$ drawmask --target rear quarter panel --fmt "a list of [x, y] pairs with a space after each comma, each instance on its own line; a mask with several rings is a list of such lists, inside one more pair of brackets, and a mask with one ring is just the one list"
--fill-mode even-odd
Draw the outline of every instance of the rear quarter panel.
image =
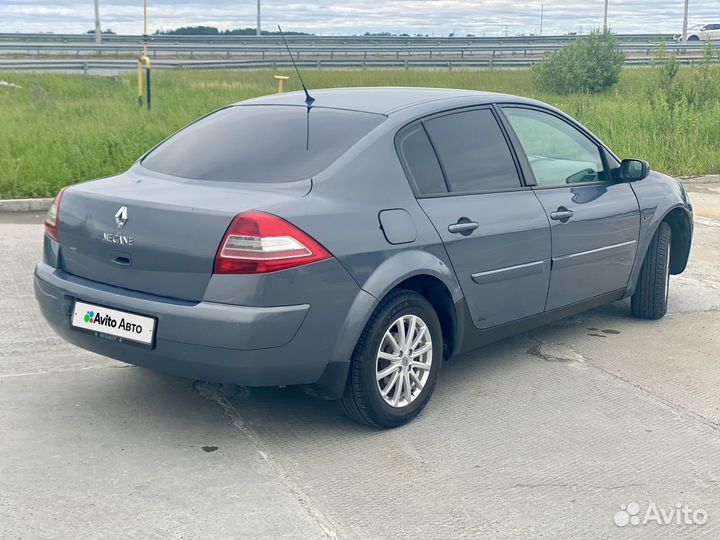
[[[394, 148], [393, 137], [399, 126], [388, 120], [388, 125], [369, 140], [363, 140], [335, 164], [314, 179], [311, 193], [296, 204], [281, 204], [269, 208], [269, 212], [277, 212], [315, 238], [337, 258], [361, 288], [381, 298], [395, 280], [417, 274], [419, 270], [426, 270], [444, 281], [456, 301], [459, 297], [459, 288], [439, 235], [419, 205], [409, 185]], [[391, 245], [381, 227], [380, 212], [391, 209], [404, 209], [411, 218], [416, 230], [415, 241]], [[377, 274], [378, 270], [385, 273], [382, 278]], [[406, 259], [406, 266], [397, 262]]]
[[[432, 275], [446, 284], [454, 303], [462, 298], [459, 286], [438, 233], [416, 201], [395, 151], [394, 136], [400, 126], [389, 120], [324, 172], [313, 179], [313, 187], [309, 195], [294, 203], [282, 203], [265, 209], [281, 216], [300, 228], [323, 245], [347, 271], [360, 288], [374, 299], [371, 306], [365, 300], [354, 303], [347, 315], [338, 349], [351, 352], [366, 322], [379, 301], [396, 285], [407, 278], [420, 274]], [[413, 241], [391, 245], [381, 227], [380, 212], [390, 209], [404, 209], [413, 221], [416, 233]]]

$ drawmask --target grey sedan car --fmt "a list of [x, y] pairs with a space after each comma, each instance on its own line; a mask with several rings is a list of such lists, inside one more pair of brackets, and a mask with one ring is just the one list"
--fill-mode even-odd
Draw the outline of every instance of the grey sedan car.
[[338, 399], [349, 417], [374, 426], [394, 427], [413, 419], [428, 403], [445, 359], [487, 343], [599, 305], [630, 297], [632, 314], [654, 320], [666, 314], [669, 276], [684, 272], [693, 232], [692, 208], [680, 182], [650, 169], [644, 160], [621, 160], [595, 136], [567, 115], [543, 103], [509, 95], [440, 89], [366, 88], [313, 91], [314, 102], [306, 102], [303, 93], [287, 93], [245, 101], [209, 114], [162, 142], [121, 175], [75, 185], [60, 192], [46, 218], [43, 260], [34, 271], [36, 296], [46, 320], [68, 342], [103, 355], [177, 376], [249, 386], [299, 385], [316, 396]]

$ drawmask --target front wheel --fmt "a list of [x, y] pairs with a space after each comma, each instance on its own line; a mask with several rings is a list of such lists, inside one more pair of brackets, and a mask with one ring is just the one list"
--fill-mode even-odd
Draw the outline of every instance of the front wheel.
[[667, 222], [662, 222], [652, 239], [639, 275], [636, 290], [631, 300], [631, 310], [634, 317], [646, 319], [659, 319], [666, 314], [668, 302], [670, 274], [671, 236], [671, 229]]
[[409, 290], [395, 290], [383, 299], [371, 317], [363, 331], [354, 351], [344, 394], [340, 402], [343, 410], [350, 418], [358, 422], [377, 427], [390, 428], [402, 425], [413, 419], [425, 406], [431, 397], [443, 359], [442, 334], [440, 322], [431, 304], [422, 296]]

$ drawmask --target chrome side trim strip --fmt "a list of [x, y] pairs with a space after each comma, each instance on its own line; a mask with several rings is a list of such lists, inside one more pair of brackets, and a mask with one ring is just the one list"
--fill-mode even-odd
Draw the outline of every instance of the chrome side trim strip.
[[600, 260], [614, 255], [620, 253], [635, 251], [634, 247], [637, 241], [633, 240], [627, 242], [616, 244], [582, 252], [572, 254], [552, 259], [552, 268], [553, 270], [566, 268]]
[[484, 272], [475, 273], [471, 275], [473, 282], [480, 284], [486, 284], [523, 277], [544, 272], [547, 269], [549, 261], [541, 260], [514, 266], [506, 267]]

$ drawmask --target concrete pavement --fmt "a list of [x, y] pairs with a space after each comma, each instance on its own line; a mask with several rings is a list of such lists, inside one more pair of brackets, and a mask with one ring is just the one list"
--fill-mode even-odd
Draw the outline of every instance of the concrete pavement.
[[[627, 302], [618, 302], [459, 357], [444, 366], [435, 395], [425, 412], [408, 426], [391, 431], [375, 431], [346, 421], [334, 403], [312, 399], [293, 389], [248, 389], [213, 385], [163, 376], [75, 349], [51, 333], [38, 314], [31, 288], [32, 269], [41, 252], [41, 215], [0, 215], [0, 484], [0, 538], [376, 538], [536, 538], [718, 538], [720, 528], [720, 252], [720, 184], [688, 185], [699, 214], [689, 271], [671, 280], [670, 314], [658, 322], [632, 320]], [[644, 516], [652, 505], [668, 515], [677, 505], [708, 514], [705, 524], [669, 524], [615, 525]]]

